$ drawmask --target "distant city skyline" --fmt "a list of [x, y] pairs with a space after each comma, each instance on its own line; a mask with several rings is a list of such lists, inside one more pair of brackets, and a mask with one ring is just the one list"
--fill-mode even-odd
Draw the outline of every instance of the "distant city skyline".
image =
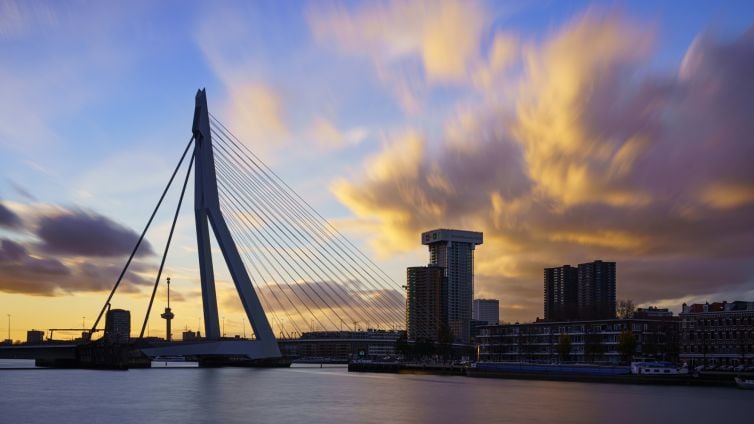
[[[59, 4], [0, 1], [0, 83], [0, 282], [0, 331], [22, 341], [30, 329], [73, 328], [92, 323], [190, 134], [194, 92], [206, 86], [210, 110], [299, 193], [401, 285], [406, 279], [406, 267], [426, 264], [426, 252], [416, 239], [431, 228], [470, 228], [485, 233], [484, 247], [475, 254], [474, 293], [477, 298], [503, 299], [501, 315], [508, 322], [528, 322], [542, 316], [542, 268], [603, 258], [621, 264], [616, 298], [680, 311], [682, 305], [722, 299], [754, 300], [754, 127], [750, 118], [754, 109], [754, 4], [746, 1], [706, 2], [629, 2], [618, 7], [598, 2], [381, 2], [229, 3], [219, 9], [200, 3]], [[203, 328], [192, 209], [183, 208], [164, 275], [171, 278], [173, 333]], [[172, 216], [159, 215], [114, 306], [142, 317]], [[220, 311], [230, 335], [250, 331], [227, 272], [217, 274]], [[148, 332], [163, 336], [165, 324], [158, 316], [167, 303], [160, 291]]]

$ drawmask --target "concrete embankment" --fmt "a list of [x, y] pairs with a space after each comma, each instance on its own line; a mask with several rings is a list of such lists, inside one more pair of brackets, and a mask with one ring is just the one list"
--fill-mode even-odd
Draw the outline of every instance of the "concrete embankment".
[[423, 363], [373, 362], [351, 362], [348, 366], [349, 372], [366, 372], [389, 373], [407, 373], [422, 374], [445, 375], [465, 375], [467, 368], [463, 366], [448, 364]]
[[611, 375], [586, 375], [539, 373], [520, 373], [504, 371], [476, 370], [470, 368], [465, 374], [470, 377], [483, 378], [494, 378], [528, 380], [559, 381], [597, 383], [628, 384], [670, 385], [736, 387], [736, 385], [732, 375], [719, 376], [715, 375], [693, 376], [686, 375], [668, 376]]
[[736, 387], [734, 376], [728, 373], [711, 373], [692, 375], [651, 376], [645, 375], [634, 375], [626, 373], [619, 373], [615, 370], [607, 370], [601, 374], [577, 373], [544, 371], [532, 372], [523, 372], [514, 370], [483, 368], [475, 368], [457, 365], [435, 364], [403, 363], [392, 362], [388, 363], [372, 362], [353, 362], [348, 365], [349, 372], [402, 373], [467, 376], [477, 378], [493, 378], [527, 380], [558, 381], [596, 383], [655, 385], [713, 386], [718, 387]]

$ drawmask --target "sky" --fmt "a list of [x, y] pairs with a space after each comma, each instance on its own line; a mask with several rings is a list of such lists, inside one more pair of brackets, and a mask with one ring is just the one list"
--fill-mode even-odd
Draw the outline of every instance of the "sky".
[[[210, 110], [289, 184], [400, 284], [407, 268], [428, 262], [419, 233], [437, 227], [483, 231], [486, 240], [476, 251], [476, 296], [500, 298], [503, 321], [529, 321], [542, 316], [542, 268], [602, 259], [618, 262], [618, 298], [678, 310], [683, 302], [754, 299], [754, 21], [754, 4], [748, 1], [638, 1], [634, 2], [530, 1], [212, 2], [0, 2], [0, 315], [11, 315], [12, 339], [23, 339], [28, 328], [70, 328], [91, 325], [189, 138], [196, 89], [206, 87]], [[175, 328], [197, 328], [201, 321], [195, 238], [190, 208], [183, 209], [165, 273], [173, 279]], [[113, 304], [142, 316], [170, 222], [170, 210], [160, 214]], [[244, 322], [226, 274], [218, 274], [221, 308], [230, 334], [244, 332]], [[149, 332], [162, 336], [160, 319], [152, 318]], [[163, 308], [164, 292], [155, 305]]]

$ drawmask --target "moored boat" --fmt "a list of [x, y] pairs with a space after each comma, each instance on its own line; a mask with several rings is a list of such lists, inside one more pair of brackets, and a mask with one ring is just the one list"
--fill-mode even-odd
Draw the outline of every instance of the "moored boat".
[[684, 375], [689, 373], [688, 367], [685, 364], [681, 367], [669, 362], [631, 362], [631, 373], [635, 375], [649, 375], [653, 376], [672, 375]]
[[745, 389], [754, 390], [754, 379], [746, 379], [739, 377], [735, 377], [735, 381], [739, 388]]

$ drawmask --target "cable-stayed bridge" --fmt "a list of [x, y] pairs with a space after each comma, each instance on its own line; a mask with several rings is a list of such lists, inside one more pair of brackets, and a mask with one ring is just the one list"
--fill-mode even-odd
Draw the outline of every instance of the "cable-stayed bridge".
[[[216, 117], [209, 112], [205, 90], [199, 90], [196, 95], [191, 137], [88, 334], [93, 341], [72, 351], [69, 346], [31, 347], [27, 349], [3, 348], [0, 357], [45, 359], [54, 362], [58, 359], [86, 364], [120, 367], [136, 354], [151, 357], [174, 355], [202, 358], [238, 358], [263, 361], [282, 357], [276, 337], [294, 338], [313, 328], [332, 331], [354, 328], [403, 329], [405, 300], [401, 284], [393, 280], [319, 213], [242, 142]], [[205, 337], [191, 342], [152, 344], [143, 342], [155, 297], [163, 278], [163, 273], [178, 219], [192, 174], [194, 191], [194, 211]], [[169, 191], [182, 183], [179, 196], [145, 315], [141, 322], [139, 336], [124, 348], [112, 347], [119, 344], [106, 336], [111, 323], [104, 325], [104, 337], [94, 338], [103, 331], [102, 324], [112, 307], [117, 305], [114, 299], [132, 263]], [[211, 241], [214, 237], [253, 332], [250, 340], [225, 338], [221, 332]], [[169, 307], [161, 317], [173, 318]]]
[[[148, 356], [169, 355], [239, 355], [254, 359], [280, 357], [276, 336], [290, 337], [300, 335], [310, 328], [335, 331], [359, 326], [386, 329], [403, 329], [405, 300], [400, 284], [393, 280], [299, 195], [209, 111], [205, 90], [199, 90], [196, 96], [192, 135], [161, 196], [89, 333], [95, 334], [116, 293], [168, 192], [179, 180], [183, 183], [145, 317], [141, 325], [140, 338], [144, 337], [157, 289], [161, 282], [166, 259], [191, 175], [194, 179], [194, 206], [205, 335], [202, 341], [142, 349]], [[221, 335], [211, 244], [212, 236], [218, 245], [254, 334], [253, 340], [227, 340]]]

